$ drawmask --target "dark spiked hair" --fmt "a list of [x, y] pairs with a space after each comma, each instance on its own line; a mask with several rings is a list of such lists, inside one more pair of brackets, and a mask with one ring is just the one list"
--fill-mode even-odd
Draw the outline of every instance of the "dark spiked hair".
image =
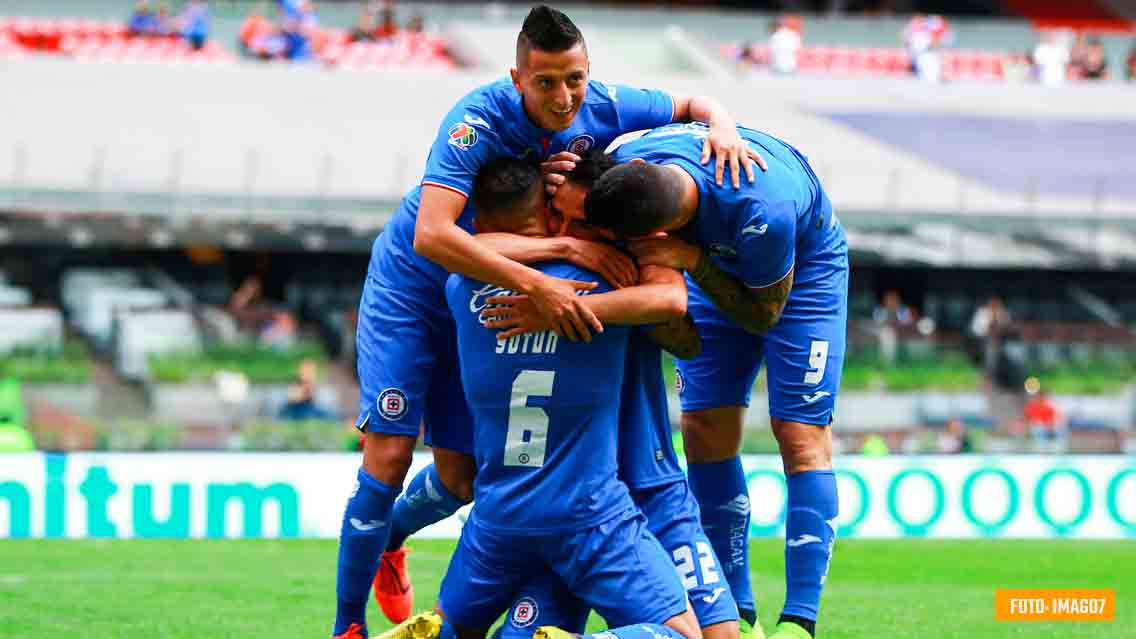
[[506, 220], [519, 211], [528, 211], [526, 205], [537, 192], [543, 194], [543, 180], [539, 167], [534, 163], [514, 157], [503, 157], [491, 161], [482, 166], [475, 177], [471, 199], [478, 216], [491, 223]]
[[585, 199], [585, 213], [587, 222], [591, 225], [613, 231], [619, 238], [631, 238], [644, 236], [664, 229], [681, 215], [681, 189], [662, 166], [640, 162], [626, 162], [607, 171], [598, 179]]
[[528, 51], [533, 48], [543, 51], [558, 52], [565, 51], [584, 41], [583, 35], [567, 15], [546, 5], [539, 5], [532, 8], [525, 20], [517, 39], [517, 54], [518, 64], [527, 57]]
[[600, 177], [609, 170], [618, 164], [613, 156], [598, 150], [591, 150], [584, 153], [581, 158], [576, 164], [574, 169], [565, 176], [567, 180], [577, 185], [588, 189], [592, 188]]

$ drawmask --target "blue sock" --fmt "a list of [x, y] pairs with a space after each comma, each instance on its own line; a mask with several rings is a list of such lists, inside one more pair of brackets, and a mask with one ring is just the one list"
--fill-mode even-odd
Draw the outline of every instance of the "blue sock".
[[381, 553], [390, 530], [390, 521], [393, 502], [400, 491], [400, 487], [393, 487], [377, 480], [360, 467], [357, 476], [357, 486], [347, 502], [341, 527], [337, 568], [337, 610], [333, 635], [342, 634], [353, 622], [365, 626], [366, 620], [365, 616], [371, 584], [377, 569]]
[[394, 550], [400, 547], [406, 538], [420, 530], [451, 515], [467, 503], [450, 493], [441, 481], [434, 465], [430, 464], [416, 475], [394, 505], [389, 539], [385, 550]]
[[788, 478], [788, 493], [786, 531], [785, 566], [787, 591], [785, 605], [782, 614], [799, 617], [815, 622], [835, 538], [835, 520], [838, 514], [837, 487], [834, 470], [817, 470], [798, 473]]
[[646, 623], [632, 625], [609, 629], [598, 633], [583, 635], [583, 639], [610, 639], [611, 634], [620, 639], [686, 639], [686, 637], [673, 629], [662, 624]]
[[688, 474], [692, 490], [700, 505], [702, 523], [711, 544], [723, 567], [728, 584], [740, 610], [745, 611], [756, 611], [749, 572], [748, 544], [750, 521], [750, 504], [744, 471], [739, 456], [724, 461], [709, 463], [689, 463]]

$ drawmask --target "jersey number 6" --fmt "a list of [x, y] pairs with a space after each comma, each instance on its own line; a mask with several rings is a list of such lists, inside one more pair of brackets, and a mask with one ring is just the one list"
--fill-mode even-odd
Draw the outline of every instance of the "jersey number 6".
[[549, 424], [549, 417], [544, 408], [528, 405], [529, 398], [551, 398], [555, 376], [555, 371], [522, 370], [512, 384], [510, 407], [503, 462], [504, 466], [541, 467], [544, 462]]

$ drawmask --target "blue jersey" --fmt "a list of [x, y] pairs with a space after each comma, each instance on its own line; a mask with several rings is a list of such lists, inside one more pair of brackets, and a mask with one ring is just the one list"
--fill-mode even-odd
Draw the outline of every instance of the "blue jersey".
[[[422, 185], [429, 185], [444, 188], [468, 196], [479, 167], [502, 156], [525, 157], [542, 160], [555, 153], [566, 150], [579, 154], [593, 148], [604, 150], [615, 138], [626, 132], [660, 126], [673, 120], [673, 101], [666, 93], [605, 84], [591, 80], [584, 101], [570, 127], [560, 132], [546, 131], [533, 124], [523, 109], [521, 97], [508, 78], [474, 89], [459, 101], [443, 120], [430, 151], [421, 185], [411, 190], [403, 199], [398, 210], [374, 244], [368, 273], [385, 284], [403, 287], [441, 289], [447, 273], [443, 268], [416, 254], [412, 247]], [[457, 223], [464, 229], [471, 230], [474, 212], [468, 202]]]
[[[488, 295], [500, 294], [502, 289], [453, 274], [446, 286], [446, 297], [456, 325], [462, 384], [474, 421], [474, 454], [478, 468], [474, 491], [475, 503], [471, 521], [505, 533], [528, 535], [579, 529], [599, 524], [634, 507], [626, 485], [616, 479], [620, 392], [630, 328], [610, 325], [589, 343], [560, 339], [550, 330], [497, 341], [495, 332], [482, 327], [478, 317]], [[611, 289], [594, 274], [567, 263], [554, 262], [535, 265], [548, 275], [583, 281], [601, 281], [596, 293]]]
[[619, 451], [619, 475], [633, 491], [655, 487], [684, 477], [673, 444], [666, 389], [662, 373], [661, 349], [642, 329], [633, 331], [627, 351], [621, 403]]
[[768, 164], [768, 172], [758, 174], [756, 183], [739, 189], [718, 187], [715, 181], [713, 164], [700, 164], [701, 151], [708, 129], [701, 122], [660, 127], [619, 147], [614, 154], [621, 163], [637, 157], [655, 163], [677, 165], [692, 176], [699, 190], [699, 206], [693, 226], [693, 240], [705, 248], [722, 268], [753, 288], [767, 287], [781, 280], [796, 263], [810, 263], [823, 260], [846, 263], [845, 241], [829, 202], [804, 155], [790, 145], [765, 133], [739, 126], [737, 131], [750, 146], [762, 154]]

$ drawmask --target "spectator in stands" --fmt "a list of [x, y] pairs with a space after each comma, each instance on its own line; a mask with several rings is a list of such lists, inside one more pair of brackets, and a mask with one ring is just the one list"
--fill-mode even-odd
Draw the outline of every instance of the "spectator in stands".
[[361, 12], [354, 26], [349, 33], [349, 41], [353, 43], [358, 42], [368, 42], [374, 40], [376, 27], [374, 14], [370, 9], [365, 7]]
[[1075, 70], [1077, 77], [1086, 80], [1109, 80], [1110, 76], [1103, 43], [1098, 37], [1088, 39], [1076, 59]]
[[939, 82], [942, 75], [940, 50], [953, 42], [954, 35], [947, 20], [941, 15], [916, 15], [908, 23], [903, 32], [904, 43], [912, 62], [912, 70], [915, 75], [928, 82]]
[[1041, 84], [1048, 86], [1059, 86], [1064, 84], [1071, 55], [1061, 33], [1054, 31], [1044, 33], [1032, 56], [1038, 80]]
[[245, 54], [263, 59], [272, 59], [282, 57], [284, 50], [284, 43], [281, 35], [274, 24], [266, 17], [267, 3], [261, 3], [248, 15], [242, 23], [238, 36], [241, 49]]
[[315, 400], [315, 392], [318, 380], [318, 365], [313, 360], [305, 359], [299, 365], [296, 378], [288, 388], [288, 396], [287, 403], [283, 406], [278, 415], [279, 419], [289, 421], [320, 420], [333, 421], [340, 418], [334, 412], [318, 405]]
[[774, 72], [782, 74], [792, 74], [797, 70], [798, 56], [802, 43], [801, 20], [799, 16], [781, 16], [771, 26], [771, 34], [769, 42], [771, 68]]
[[394, 36], [400, 31], [396, 21], [393, 5], [389, 3], [385, 3], [380, 11], [380, 18], [378, 26], [374, 29], [373, 36], [375, 40], [382, 40], [390, 38]]
[[917, 319], [910, 307], [903, 302], [898, 292], [893, 289], [885, 292], [880, 303], [873, 311], [873, 319], [876, 325], [876, 331], [879, 343], [881, 357], [887, 364], [894, 364], [896, 360], [898, 347], [898, 332], [903, 327], [911, 327]]
[[1127, 80], [1131, 82], [1136, 81], [1136, 42], [1134, 42], [1130, 50], [1126, 60], [1126, 74]]
[[315, 39], [319, 34], [319, 24], [318, 17], [310, 0], [287, 0], [282, 18], [281, 31], [284, 42], [284, 58], [293, 61], [301, 61], [313, 59], [315, 53], [314, 44]]
[[1031, 437], [1037, 442], [1050, 442], [1059, 443], [1063, 441], [1067, 432], [1066, 423], [1059, 408], [1046, 391], [1038, 384], [1030, 387], [1030, 396], [1023, 409], [1023, 415], [1026, 427]]
[[407, 32], [415, 34], [420, 34], [424, 32], [425, 28], [425, 19], [423, 15], [416, 13], [408, 20], [405, 29]]
[[210, 29], [210, 13], [207, 0], [191, 0], [175, 21], [176, 29], [195, 51], [202, 49], [207, 41]]
[[975, 448], [973, 437], [969, 432], [965, 423], [957, 417], [953, 417], [947, 423], [943, 432], [938, 439], [939, 452], [947, 454], [961, 454], [974, 452]]
[[287, 311], [276, 306], [262, 297], [262, 287], [260, 277], [252, 276], [244, 281], [231, 297], [228, 307], [230, 312], [242, 330], [255, 334], [259, 342], [267, 347], [278, 348], [286, 348], [294, 345], [297, 329], [295, 319]]
[[150, 5], [149, 0], [140, 0], [136, 4], [133, 12], [128, 20], [127, 27], [127, 33], [131, 36], [151, 36], [159, 33], [161, 24], [157, 15]]

